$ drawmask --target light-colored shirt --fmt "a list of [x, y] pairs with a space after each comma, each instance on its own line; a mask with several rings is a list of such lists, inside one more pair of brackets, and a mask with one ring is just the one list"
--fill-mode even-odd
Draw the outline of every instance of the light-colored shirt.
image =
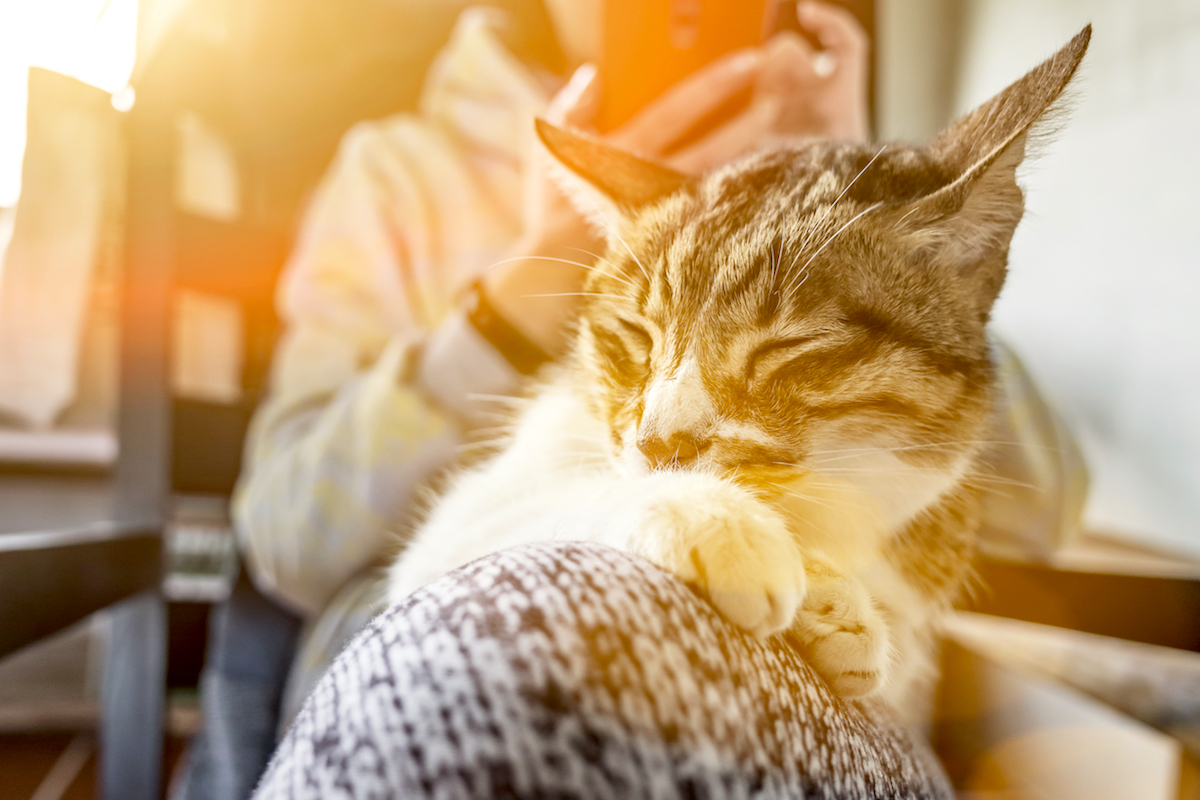
[[277, 301], [285, 329], [274, 359], [268, 398], [256, 414], [247, 441], [243, 473], [234, 498], [234, 519], [242, 550], [258, 588], [303, 612], [318, 611], [353, 574], [399, 546], [394, 533], [409, 524], [417, 493], [429, 477], [452, 460], [465, 430], [488, 406], [479, 396], [513, 393], [518, 375], [455, 310], [460, 291], [485, 269], [505, 257], [519, 236], [523, 178], [534, 141], [532, 120], [549, 102], [540, 80], [500, 43], [495, 13], [475, 8], [462, 14], [450, 41], [432, 67], [418, 111], [358, 125], [346, 135], [335, 160], [315, 195], [281, 279]]

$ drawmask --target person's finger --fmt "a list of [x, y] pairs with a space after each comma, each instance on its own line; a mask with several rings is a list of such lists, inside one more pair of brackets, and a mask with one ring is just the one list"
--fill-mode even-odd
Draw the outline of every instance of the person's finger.
[[802, 91], [802, 87], [813, 84], [821, 77], [813, 48], [804, 38], [794, 31], [785, 30], [773, 36], [764, 46], [763, 65], [757, 87], [758, 91], [772, 91], [781, 85], [789, 91]]
[[764, 63], [768, 65], [781, 59], [805, 61], [811, 64], [815, 54], [814, 48], [803, 36], [792, 30], [785, 29], [772, 35], [763, 46], [764, 54]]
[[553, 124], [586, 127], [593, 121], [598, 107], [600, 97], [598, 71], [594, 64], [585, 63], [576, 70], [567, 83], [552, 99], [545, 113], [545, 118]]
[[801, 0], [797, 8], [798, 18], [802, 25], [816, 35], [823, 48], [827, 50], [838, 60], [850, 64], [865, 64], [869, 42], [866, 34], [852, 13], [839, 6], [813, 0]]
[[752, 85], [760, 69], [762, 54], [756, 47], [737, 51], [719, 59], [676, 84], [611, 135], [612, 142], [651, 156], [659, 154], [702, 119], [734, 95]]
[[776, 98], [765, 98], [754, 102], [745, 110], [700, 140], [667, 159], [668, 165], [685, 173], [698, 174], [725, 164], [757, 147], [766, 143], [772, 135], [778, 113], [778, 103]]

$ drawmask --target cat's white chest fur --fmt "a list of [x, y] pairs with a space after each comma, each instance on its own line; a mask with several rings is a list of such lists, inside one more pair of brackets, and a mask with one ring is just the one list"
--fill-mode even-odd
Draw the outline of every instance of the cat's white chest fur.
[[582, 403], [569, 392], [551, 390], [543, 392], [525, 409], [506, 449], [482, 466], [459, 474], [392, 568], [389, 579], [389, 599], [393, 604], [431, 580], [486, 554], [524, 543], [554, 539], [588, 538], [570, 533], [585, 522], [569, 511], [572, 504], [583, 501], [587, 486], [601, 483], [609, 469], [604, 427], [582, 408]]

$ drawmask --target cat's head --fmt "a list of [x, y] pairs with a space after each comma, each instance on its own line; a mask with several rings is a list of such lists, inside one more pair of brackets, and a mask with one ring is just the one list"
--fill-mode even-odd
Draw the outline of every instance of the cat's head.
[[986, 434], [991, 414], [993, 376], [985, 325], [1004, 279], [1009, 241], [1023, 212], [1023, 196], [1014, 178], [1030, 137], [1074, 74], [1089, 41], [1090, 27], [1046, 62], [943, 132], [926, 148], [808, 140], [759, 153], [704, 177], [691, 178], [539, 121], [541, 139], [569, 173], [576, 200], [607, 232], [610, 247], [588, 278], [576, 345], [576, 368], [610, 432], [615, 455], [627, 470], [702, 469], [728, 474], [765, 492], [808, 475], [840, 476], [876, 495], [893, 523], [910, 516], [959, 479]]

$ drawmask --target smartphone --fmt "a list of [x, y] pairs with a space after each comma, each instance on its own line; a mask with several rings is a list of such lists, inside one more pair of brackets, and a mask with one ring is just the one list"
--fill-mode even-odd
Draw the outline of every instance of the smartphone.
[[[758, 45], [764, 40], [773, 21], [767, 10], [774, 9], [774, 0], [605, 0], [603, 46], [601, 59], [602, 97], [598, 117], [598, 128], [605, 133], [619, 126], [674, 84], [723, 55], [737, 49]], [[749, 96], [740, 99], [744, 105]]]

